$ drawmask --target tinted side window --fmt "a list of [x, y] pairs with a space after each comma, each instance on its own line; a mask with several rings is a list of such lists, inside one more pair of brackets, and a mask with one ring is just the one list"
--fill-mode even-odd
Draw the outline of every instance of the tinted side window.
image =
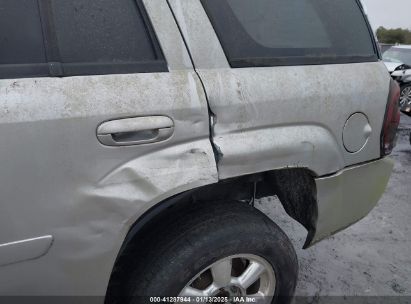
[[0, 0], [0, 78], [15, 78], [24, 77], [94, 75], [124, 73], [160, 72], [167, 71], [167, 65], [143, 6], [140, 0], [69, 0]]
[[51, 0], [51, 12], [56, 38], [56, 46], [59, 51], [60, 60], [63, 64], [64, 73], [69, 75], [88, 74], [165, 71], [166, 67], [165, 61], [151, 28], [148, 20], [144, 14], [144, 9], [138, 0], [119, 0], [115, 1], [109, 0]]
[[39, 76], [47, 75], [46, 54], [43, 42], [42, 25], [41, 27], [40, 16], [37, 0], [0, 0], [0, 78], [8, 77], [12, 78], [17, 77], [21, 74], [27, 74]]
[[202, 0], [203, 5], [214, 27], [232, 67], [263, 66], [340, 63], [371, 61], [379, 60], [369, 27], [357, 1], [353, 0], [340, 0], [334, 1], [322, 0]]

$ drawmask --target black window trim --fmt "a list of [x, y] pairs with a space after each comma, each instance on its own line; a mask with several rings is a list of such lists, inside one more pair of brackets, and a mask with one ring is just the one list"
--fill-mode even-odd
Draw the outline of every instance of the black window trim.
[[148, 15], [148, 13], [144, 5], [142, 0], [135, 0], [136, 3], [141, 15], [143, 19], [143, 21], [146, 26], [148, 34], [149, 34], [150, 42], [152, 46], [156, 58], [162, 58], [165, 62], [165, 57], [162, 50], [157, 36], [154, 30], [153, 25]]
[[377, 60], [382, 60], [382, 56], [380, 48], [376, 39], [376, 37], [373, 30], [370, 22], [366, 14], [363, 6], [361, 0], [356, 0], [356, 2], [359, 7], [363, 17], [366, 23], [369, 33], [371, 39], [373, 44], [375, 55], [377, 56]]
[[374, 51], [374, 54], [369, 56], [300, 56], [288, 57], [284, 56], [276, 57], [267, 58], [269, 57], [261, 58], [256, 57], [244, 58], [229, 58], [227, 48], [223, 46], [221, 34], [216, 30], [214, 17], [210, 13], [208, 7], [207, 0], [200, 0], [204, 10], [208, 17], [222, 49], [231, 68], [248, 68], [265, 67], [288, 66], [320, 65], [359, 63], [372, 62], [378, 62], [381, 58], [380, 51], [371, 26], [362, 6], [360, 0], [355, 0], [360, 10], [367, 27]]
[[112, 62], [68, 63], [62, 63], [61, 61], [53, 19], [52, 9], [50, 0], [37, 0], [40, 15], [43, 37], [43, 44], [45, 49], [47, 62], [43, 63], [23, 64], [0, 64], [0, 79], [36, 78], [45, 77], [61, 77], [84, 76], [100, 75], [121, 74], [154, 73], [170, 72], [164, 55], [150, 19], [144, 6], [142, 0], [134, 0], [141, 15], [148, 34], [152, 49], [157, 60], [148, 61], [124, 62]]
[[55, 27], [52, 14], [52, 7], [51, 0], [37, 0], [40, 16], [43, 34], [43, 38], [46, 54], [47, 62], [60, 62], [60, 55]]

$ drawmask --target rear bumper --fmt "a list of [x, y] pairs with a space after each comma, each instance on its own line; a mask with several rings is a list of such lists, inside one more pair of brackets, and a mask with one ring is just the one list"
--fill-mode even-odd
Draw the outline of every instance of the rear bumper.
[[394, 163], [390, 158], [385, 158], [376, 161], [348, 168], [332, 176], [316, 179], [317, 194], [318, 216], [316, 223], [316, 229], [311, 241], [308, 242], [307, 247], [337, 232], [346, 228], [366, 216], [375, 206], [384, 192], [392, 172]]

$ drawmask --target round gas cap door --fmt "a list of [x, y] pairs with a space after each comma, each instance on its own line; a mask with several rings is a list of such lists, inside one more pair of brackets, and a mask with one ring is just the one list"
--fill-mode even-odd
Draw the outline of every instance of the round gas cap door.
[[369, 123], [367, 116], [362, 113], [355, 113], [347, 120], [344, 128], [343, 135], [343, 142], [346, 150], [351, 153], [355, 153], [358, 152], [364, 148], [372, 132], [372, 129]]

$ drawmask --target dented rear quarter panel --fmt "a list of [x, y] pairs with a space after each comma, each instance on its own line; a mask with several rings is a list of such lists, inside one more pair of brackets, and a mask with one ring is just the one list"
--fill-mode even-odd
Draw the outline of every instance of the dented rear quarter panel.
[[[380, 158], [380, 138], [389, 89], [390, 77], [382, 62], [323, 65], [244, 68], [231, 68], [215, 32], [199, 0], [169, 0], [189, 48], [196, 68], [204, 84], [213, 118], [212, 132], [214, 145], [219, 154], [218, 161], [219, 178], [223, 179], [257, 172], [290, 167], [306, 167], [319, 176], [331, 174], [351, 165]], [[366, 144], [359, 152], [351, 153], [345, 150], [343, 140], [343, 129], [348, 118], [353, 114], [359, 112], [367, 115], [372, 131]], [[209, 49], [213, 56], [203, 55]]]
[[[380, 158], [380, 136], [387, 100], [389, 85], [389, 77], [382, 63], [359, 63], [359, 64], [241, 69], [203, 70], [199, 71], [205, 85], [211, 109], [214, 115], [213, 140], [220, 154], [218, 166], [220, 178], [224, 178], [287, 167], [303, 167], [309, 169], [319, 176], [331, 174], [351, 165]], [[368, 118], [372, 132], [365, 146], [358, 153], [350, 153], [344, 147], [342, 133], [347, 120], [353, 113], [364, 113]]]

